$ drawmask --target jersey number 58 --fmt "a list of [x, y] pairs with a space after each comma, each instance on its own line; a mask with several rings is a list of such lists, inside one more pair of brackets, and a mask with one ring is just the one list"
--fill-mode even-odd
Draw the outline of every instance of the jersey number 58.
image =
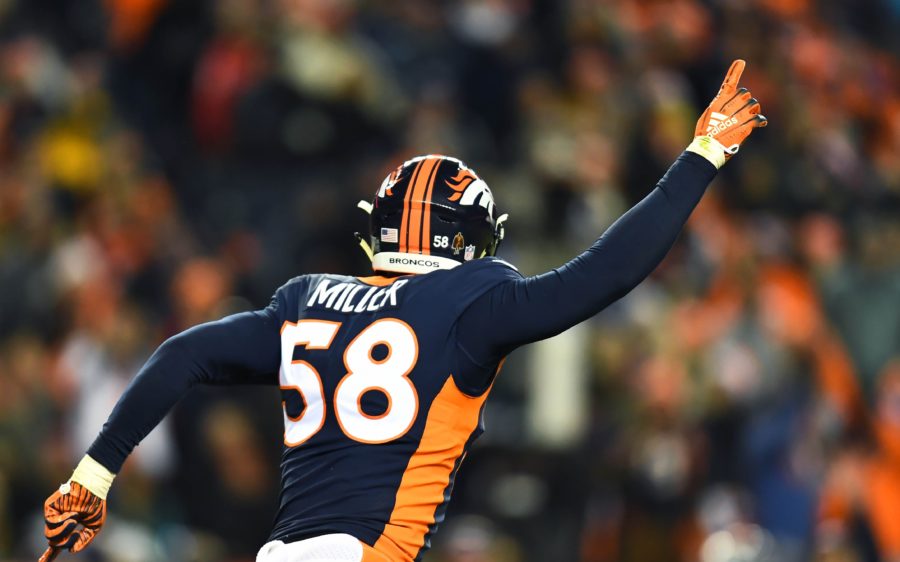
[[[417, 362], [418, 346], [415, 334], [409, 325], [399, 319], [385, 318], [374, 322], [361, 331], [346, 347], [343, 354], [343, 361], [346, 373], [336, 387], [333, 400], [334, 412], [342, 431], [350, 438], [360, 442], [376, 444], [394, 440], [404, 435], [414, 423], [418, 409], [418, 396], [408, 376]], [[326, 400], [320, 374], [309, 362], [292, 359], [295, 346], [302, 346], [309, 350], [328, 350], [342, 323], [311, 319], [284, 324], [281, 334], [282, 347], [281, 390], [297, 390], [302, 396], [306, 406], [298, 417], [291, 417], [284, 406], [285, 444], [290, 447], [298, 446], [314, 436], [324, 425], [326, 414]], [[376, 416], [365, 413], [361, 405], [362, 396], [369, 391], [379, 391], [387, 397], [387, 410]], [[376, 360], [372, 354], [375, 347], [381, 345], [387, 348], [386, 357]]]

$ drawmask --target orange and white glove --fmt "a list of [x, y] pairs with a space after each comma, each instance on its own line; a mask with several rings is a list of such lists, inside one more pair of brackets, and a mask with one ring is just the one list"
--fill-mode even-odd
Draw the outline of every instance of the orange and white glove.
[[730, 157], [738, 152], [740, 146], [755, 128], [767, 126], [767, 120], [760, 112], [761, 108], [759, 103], [745, 87], [737, 88], [746, 63], [743, 59], [737, 59], [731, 65], [718, 93], [698, 120], [695, 131], [695, 138], [687, 150], [703, 156], [719, 169]]
[[100, 531], [106, 519], [106, 497], [115, 475], [92, 458], [86, 455], [76, 468], [70, 480], [63, 484], [44, 503], [45, 533], [49, 545], [39, 562], [51, 560], [62, 550], [67, 549], [76, 554], [88, 546]]

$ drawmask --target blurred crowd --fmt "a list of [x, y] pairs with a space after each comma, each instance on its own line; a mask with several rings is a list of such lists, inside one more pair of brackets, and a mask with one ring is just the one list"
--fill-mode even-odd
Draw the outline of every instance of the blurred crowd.
[[[770, 121], [723, 170], [664, 264], [633, 293], [591, 321], [578, 337], [579, 367], [542, 373], [561, 382], [576, 380], [587, 413], [564, 444], [534, 437], [528, 349], [513, 354], [486, 412], [487, 432], [460, 473], [450, 513], [427, 562], [611, 562], [900, 561], [900, 33], [898, 0], [291, 0], [2, 0], [0, 4], [0, 560], [34, 560], [42, 547], [41, 502], [70, 472], [136, 370], [163, 339], [196, 323], [264, 305], [281, 282], [304, 272], [364, 273], [368, 266], [352, 235], [368, 227], [355, 201], [370, 197], [388, 171], [413, 154], [442, 153], [460, 156], [492, 186], [499, 207], [511, 216], [501, 254], [528, 275], [544, 271], [575, 255], [649, 190], [691, 138], [693, 127], [733, 57], [749, 61], [744, 77]], [[130, 458], [111, 493], [109, 524], [82, 559], [104, 561], [250, 561], [267, 536], [277, 500], [281, 421], [277, 388], [196, 389]]]

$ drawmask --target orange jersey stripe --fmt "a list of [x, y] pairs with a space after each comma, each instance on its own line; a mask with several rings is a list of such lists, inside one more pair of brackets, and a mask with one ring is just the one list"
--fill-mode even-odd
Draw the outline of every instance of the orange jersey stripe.
[[421, 233], [423, 210], [426, 206], [423, 202], [428, 188], [434, 179], [435, 173], [440, 162], [437, 158], [426, 158], [423, 162], [423, 166], [413, 187], [412, 192], [412, 199], [410, 205], [408, 240], [409, 253], [419, 253], [422, 248]]
[[407, 252], [408, 244], [408, 232], [410, 213], [410, 203], [412, 199], [412, 193], [416, 184], [424, 160], [418, 162], [411, 175], [404, 198], [403, 210], [402, 214], [399, 243], [399, 252]]
[[471, 397], [459, 391], [451, 375], [431, 404], [421, 440], [402, 477], [391, 516], [374, 548], [396, 562], [412, 562], [423, 546], [430, 526], [434, 523], [435, 512], [444, 501], [444, 494], [457, 461], [463, 455], [466, 442], [478, 426], [481, 409], [489, 391], [478, 397]]
[[361, 562], [391, 562], [386, 556], [381, 553], [377, 551], [372, 547], [362, 543], [363, 553]]
[[388, 286], [401, 277], [389, 277], [376, 275], [374, 276], [370, 276], [364, 277], [358, 276], [357, 279], [362, 282], [368, 285], [381, 286]]

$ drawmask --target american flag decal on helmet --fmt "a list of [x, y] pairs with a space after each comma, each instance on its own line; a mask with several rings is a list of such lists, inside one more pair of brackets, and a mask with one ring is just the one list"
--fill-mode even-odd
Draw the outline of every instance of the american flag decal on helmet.
[[390, 228], [382, 227], [380, 231], [380, 238], [381, 242], [394, 243], [398, 242], [398, 229], [394, 228]]

